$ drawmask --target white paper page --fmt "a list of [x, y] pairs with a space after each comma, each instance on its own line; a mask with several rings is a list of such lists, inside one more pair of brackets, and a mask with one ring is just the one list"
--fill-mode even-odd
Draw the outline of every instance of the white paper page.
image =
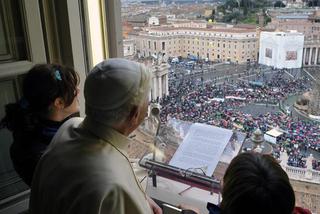
[[[213, 173], [218, 163], [223, 152], [233, 133], [231, 130], [225, 129], [203, 124], [196, 123], [190, 126], [189, 131], [169, 163], [169, 165], [184, 169], [200, 168], [204, 171], [207, 176], [211, 176]], [[195, 170], [198, 172], [200, 170]]]
[[236, 155], [240, 153], [239, 152], [243, 144], [246, 137], [247, 136], [243, 133], [238, 132], [234, 134], [236, 135], [235, 139], [231, 139], [224, 150], [220, 158], [220, 162], [223, 162], [229, 164]]

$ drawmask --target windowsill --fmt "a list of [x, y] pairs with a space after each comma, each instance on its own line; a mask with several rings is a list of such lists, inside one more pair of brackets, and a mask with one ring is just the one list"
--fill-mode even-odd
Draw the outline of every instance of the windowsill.
[[15, 62], [8, 63], [2, 64], [0, 64], [0, 78], [6, 77], [13, 76], [25, 73], [29, 70], [30, 70], [33, 65], [34, 65], [32, 62], [28, 61], [19, 61]]
[[10, 197], [6, 198], [5, 199], [0, 201], [0, 213], [2, 214], [21, 213], [22, 213], [28, 210], [29, 200], [30, 190], [27, 190], [25, 191]]

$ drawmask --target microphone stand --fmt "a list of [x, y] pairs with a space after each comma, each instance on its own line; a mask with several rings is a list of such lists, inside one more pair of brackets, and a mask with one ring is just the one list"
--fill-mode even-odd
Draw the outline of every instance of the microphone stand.
[[[156, 120], [157, 122], [157, 128], [154, 141], [153, 156], [153, 161], [156, 161], [156, 150], [157, 140], [159, 133], [161, 120], [160, 119], [160, 105], [155, 103], [153, 105], [152, 103], [151, 114]], [[153, 187], [157, 187], [157, 182], [156, 173], [153, 167], [151, 171], [152, 181]]]

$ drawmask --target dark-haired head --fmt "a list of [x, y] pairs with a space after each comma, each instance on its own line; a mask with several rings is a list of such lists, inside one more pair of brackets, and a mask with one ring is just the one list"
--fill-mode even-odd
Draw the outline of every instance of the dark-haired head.
[[35, 112], [40, 112], [44, 114], [49, 113], [50, 105], [54, 103], [57, 98], [61, 98], [64, 103], [64, 106], [67, 107], [71, 105], [75, 97], [77, 92], [77, 88], [79, 81], [78, 75], [73, 69], [56, 64], [41, 64], [33, 67], [27, 74], [24, 80], [23, 85], [23, 92], [24, 98], [28, 101], [30, 109]]
[[222, 198], [221, 206], [222, 214], [234, 214], [239, 213], [254, 214], [258, 213], [263, 214], [271, 213], [276, 214], [291, 214], [294, 208], [295, 202], [294, 192], [288, 178], [286, 173], [272, 156], [255, 153], [243, 153], [234, 158], [230, 164], [225, 174], [223, 181]]
[[14, 104], [10, 104], [6, 106], [6, 116], [1, 122], [2, 127], [6, 127], [12, 130], [23, 127], [27, 123], [31, 124], [40, 119], [46, 119], [56, 121], [60, 121], [79, 110], [76, 98], [78, 91], [77, 87], [79, 82], [78, 74], [71, 68], [55, 64], [40, 64], [33, 67], [26, 75], [23, 81], [23, 85], [22, 89], [23, 97], [20, 101]]

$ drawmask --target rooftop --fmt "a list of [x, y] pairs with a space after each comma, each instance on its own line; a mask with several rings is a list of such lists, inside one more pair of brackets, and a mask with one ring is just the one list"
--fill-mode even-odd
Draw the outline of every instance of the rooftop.
[[268, 34], [276, 36], [304, 36], [304, 34], [300, 32], [294, 31], [262, 31], [261, 34]]
[[251, 33], [256, 32], [256, 29], [244, 28], [229, 27], [211, 28], [200, 28], [182, 27], [157, 27], [155, 28], [151, 28], [150, 31], [172, 31], [179, 30], [198, 31], [215, 32], [219, 32], [236, 33]]
[[305, 15], [298, 14], [300, 15], [280, 15], [275, 18], [282, 19], [309, 19], [309, 15], [305, 14]]

